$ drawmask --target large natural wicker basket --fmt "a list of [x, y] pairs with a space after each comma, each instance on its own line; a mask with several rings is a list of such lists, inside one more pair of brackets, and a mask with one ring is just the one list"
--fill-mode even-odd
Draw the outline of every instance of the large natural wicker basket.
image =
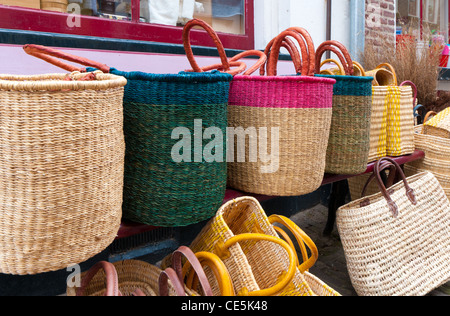
[[[267, 65], [267, 76], [235, 76], [231, 84], [228, 115], [229, 127], [241, 128], [245, 131], [254, 131], [258, 134], [250, 135], [250, 141], [245, 141], [245, 163], [236, 154], [228, 164], [228, 186], [249, 193], [282, 196], [296, 196], [310, 193], [318, 189], [323, 181], [326, 159], [326, 154], [332, 115], [332, 100], [334, 79], [314, 77], [314, 67], [315, 53], [313, 41], [305, 30], [298, 28], [293, 28], [282, 33], [273, 41], [273, 45]], [[284, 40], [292, 36], [303, 42], [302, 35], [308, 42], [308, 56], [305, 56], [303, 76], [277, 76], [276, 71], [280, 48]], [[272, 165], [262, 159], [252, 159], [258, 146], [254, 146], [259, 140], [259, 155], [266, 153], [261, 150], [261, 142], [266, 142], [267, 155], [272, 153], [273, 158]], [[228, 139], [236, 150], [240, 148], [238, 137]]]
[[122, 101], [126, 82], [124, 78], [108, 74], [96, 73], [89, 81], [84, 81], [86, 74], [55, 74], [28, 76], [0, 75], [0, 158], [0, 272], [7, 274], [34, 274], [57, 270], [82, 262], [101, 252], [115, 239], [121, 219], [125, 143], [124, 145]]
[[[364, 76], [353, 76], [354, 67], [353, 62], [345, 46], [336, 41], [326, 41], [319, 46], [316, 51], [316, 74], [320, 73], [320, 64], [322, 56], [326, 51], [331, 50], [338, 56], [342, 64], [337, 63], [344, 72], [337, 75], [325, 76], [336, 80], [334, 87], [333, 98], [333, 113], [327, 151], [325, 172], [332, 174], [360, 174], [366, 170], [370, 147], [370, 138], [372, 107], [372, 77]], [[360, 72], [364, 72], [361, 66]]]

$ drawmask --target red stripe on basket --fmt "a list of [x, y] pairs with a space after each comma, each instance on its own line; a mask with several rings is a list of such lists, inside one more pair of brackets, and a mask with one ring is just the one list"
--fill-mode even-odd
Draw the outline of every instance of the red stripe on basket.
[[332, 108], [333, 87], [336, 81], [333, 79], [313, 77], [291, 76], [284, 77], [280, 76], [275, 77], [251, 76], [236, 76], [231, 83], [230, 91], [229, 104], [239, 106], [261, 107], [282, 108]]

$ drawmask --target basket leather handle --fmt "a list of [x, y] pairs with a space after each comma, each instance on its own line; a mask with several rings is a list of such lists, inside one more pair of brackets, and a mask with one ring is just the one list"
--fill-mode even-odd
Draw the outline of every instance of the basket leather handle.
[[81, 57], [77, 56], [67, 53], [51, 48], [45, 46], [32, 44], [27, 44], [22, 47], [26, 53], [32, 56], [36, 57], [65, 70], [71, 72], [77, 71], [82, 72], [86, 72], [86, 69], [74, 66], [66, 63], [60, 60], [60, 59], [76, 63], [84, 66], [91, 67], [98, 69], [105, 73], [109, 73], [110, 67], [104, 64]]
[[[216, 279], [218, 283], [221, 295], [227, 297], [235, 296], [232, 280], [228, 270], [226, 266], [222, 260], [216, 255], [210, 252], [200, 252], [195, 254], [199, 261], [202, 266], [207, 266], [212, 272]], [[191, 289], [194, 289], [198, 287], [198, 277], [196, 277], [194, 269], [190, 269], [189, 273], [187, 277], [186, 286]], [[191, 268], [188, 262], [183, 268], [183, 270]]]
[[242, 234], [234, 236], [224, 242], [218, 242], [215, 244], [216, 254], [223, 260], [231, 255], [229, 249], [230, 248], [235, 245], [245, 241], [268, 241], [279, 245], [286, 251], [289, 258], [289, 265], [288, 270], [284, 272], [278, 281], [278, 283], [271, 288], [250, 292], [245, 288], [240, 291], [237, 295], [240, 296], [252, 296], [256, 297], [267, 296], [274, 296], [284, 290], [292, 281], [297, 270], [296, 263], [296, 256], [294, 251], [289, 244], [280, 238], [264, 234]]
[[424, 119], [424, 123], [425, 123], [429, 120], [431, 116], [436, 116], [438, 113], [434, 111], [429, 111], [426, 115]]
[[[327, 63], [333, 63], [338, 67], [339, 75], [343, 75], [345, 74], [345, 70], [341, 63], [334, 59], [327, 59], [320, 63], [320, 68]], [[319, 72], [322, 73], [322, 70]]]
[[159, 288], [159, 295], [163, 297], [165, 297], [169, 296], [169, 279], [175, 290], [177, 296], [181, 297], [186, 296], [186, 294], [183, 283], [182, 283], [177, 274], [173, 268], [168, 268], [161, 272], [161, 273], [158, 280]]
[[417, 200], [413, 189], [409, 185], [405, 175], [399, 164], [394, 160], [390, 158], [386, 157], [377, 161], [375, 165], [374, 172], [375, 173], [377, 182], [382, 194], [386, 200], [390, 210], [392, 213], [394, 218], [397, 218], [399, 214], [399, 210], [397, 205], [392, 199], [381, 178], [380, 172], [382, 164], [386, 161], [392, 163], [395, 167], [397, 172], [400, 176], [403, 181], [405, 188], [407, 197], [413, 205], [417, 205]]
[[176, 273], [179, 279], [184, 283], [185, 275], [183, 272], [183, 263], [182, 261], [183, 257], [187, 259], [188, 263], [191, 265], [197, 276], [199, 280], [203, 290], [204, 296], [213, 296], [212, 289], [204, 270], [200, 262], [197, 257], [190, 248], [184, 246], [180, 246], [172, 255], [172, 266]]
[[[233, 57], [234, 58], [229, 59], [229, 63], [231, 67], [238, 67], [227, 72], [234, 76], [242, 73], [242, 71], [244, 76], [250, 76], [255, 72], [261, 67], [265, 65], [267, 58], [266, 54], [264, 52], [256, 50], [249, 50], [240, 53]], [[260, 57], [256, 64], [247, 70], [246, 69], [247, 67], [245, 63], [238, 61], [241, 59], [250, 56], [255, 56]], [[215, 64], [201, 68], [202, 71], [208, 71], [216, 69], [223, 72], [223, 64]], [[191, 69], [187, 71], [192, 71]]]
[[398, 81], [395, 69], [394, 68], [391, 64], [387, 63], [382, 63], [376, 67], [376, 69], [387, 68], [392, 72], [394, 80], [394, 85], [396, 86], [398, 85]]
[[[400, 180], [398, 175], [397, 170], [394, 165], [388, 162], [384, 162], [380, 167], [379, 173], [389, 168], [390, 172], [386, 182], [386, 188], [389, 188]], [[366, 182], [363, 188], [361, 195], [363, 197], [365, 196], [369, 186], [372, 183], [375, 178], [375, 173], [372, 173]], [[363, 206], [364, 202], [362, 202]]]
[[357, 68], [360, 72], [362, 77], [365, 77], [366, 75], [365, 69], [364, 68], [361, 64], [356, 61], [353, 60], [353, 64], [355, 68]]
[[318, 75], [320, 72], [321, 64], [321, 60], [323, 55], [326, 51], [330, 51], [334, 53], [339, 59], [345, 71], [342, 75], [352, 76], [354, 72], [354, 68], [352, 59], [347, 49], [344, 45], [339, 42], [334, 40], [329, 40], [331, 41], [326, 41], [321, 44], [317, 49], [316, 54], [315, 67], [315, 71]]
[[269, 58], [268, 57], [267, 74], [269, 76], [276, 76], [279, 56], [283, 41], [289, 36], [294, 38], [300, 46], [300, 50], [302, 59], [302, 65], [301, 76], [314, 76], [315, 52], [313, 41], [309, 33], [305, 29], [298, 27], [294, 27], [286, 30], [281, 33], [275, 38]]
[[[317, 247], [311, 238], [302, 230], [291, 220], [283, 216], [277, 215], [273, 215], [269, 217], [269, 222], [273, 225], [276, 223], [280, 224], [289, 229], [289, 230], [294, 236], [300, 248], [303, 260], [302, 264], [297, 263], [299, 269], [302, 274], [312, 268], [317, 261], [319, 256], [319, 253]], [[272, 226], [294, 249], [293, 244], [288, 235], [284, 234], [284, 231], [280, 228], [276, 226]], [[309, 257], [306, 247], [310, 249], [311, 253], [311, 257]]]
[[[296, 74], [301, 73], [302, 67], [302, 63], [300, 54], [297, 47], [296, 47], [294, 42], [288, 37], [286, 37], [282, 42], [281, 47], [282, 47], [286, 48], [293, 62], [295, 68], [295, 72]], [[268, 44], [266, 47], [264, 52], [268, 58], [269, 58], [272, 47], [276, 38], [273, 38]], [[260, 75], [263, 76], [265, 75], [267, 63], [260, 67]], [[276, 68], [275, 70], [275, 76], [276, 74]]]
[[106, 261], [102, 261], [97, 263], [90, 269], [88, 271], [85, 275], [81, 281], [80, 287], [76, 289], [76, 296], [84, 296], [85, 291], [95, 275], [97, 274], [99, 270], [103, 269], [105, 273], [106, 279], [106, 290], [103, 296], [113, 297], [122, 296], [119, 290], [119, 286], [118, 275], [114, 265]]
[[228, 60], [224, 47], [217, 34], [205, 21], [198, 19], [192, 19], [184, 26], [183, 33], [183, 42], [186, 55], [194, 72], [198, 72], [199, 73], [203, 72], [197, 63], [194, 56], [191, 45], [190, 32], [194, 27], [198, 26], [203, 28], [207, 32], [214, 42], [217, 48], [222, 65], [221, 63], [222, 70], [226, 72], [230, 71], [231, 67]]
[[416, 104], [418, 94], [418, 90], [416, 85], [411, 81], [405, 81], [401, 83], [400, 86], [410, 85], [412, 87], [414, 94], [413, 108], [414, 107], [416, 106]]

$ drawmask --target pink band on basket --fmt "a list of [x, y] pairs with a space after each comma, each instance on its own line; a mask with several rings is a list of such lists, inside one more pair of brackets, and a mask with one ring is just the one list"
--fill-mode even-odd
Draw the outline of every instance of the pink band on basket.
[[235, 106], [263, 107], [276, 108], [332, 108], [333, 87], [336, 81], [333, 79], [314, 77], [298, 76], [269, 76], [265, 77], [251, 76], [236, 76], [233, 80], [231, 84], [229, 100], [229, 104]]

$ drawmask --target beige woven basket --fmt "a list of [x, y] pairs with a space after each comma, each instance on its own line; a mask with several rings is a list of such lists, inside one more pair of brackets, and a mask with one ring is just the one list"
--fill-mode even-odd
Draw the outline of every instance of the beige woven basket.
[[450, 138], [450, 107], [439, 113], [433, 112], [429, 112], [429, 114], [435, 114], [436, 116], [428, 121], [424, 125], [424, 131], [423, 129], [424, 134], [436, 136], [444, 138]]
[[376, 86], [378, 87], [373, 87], [372, 104], [371, 124], [370, 133], [370, 146], [368, 162], [372, 162], [386, 156], [387, 132], [387, 122], [388, 108], [386, 103], [387, 87], [381, 86]]
[[[431, 173], [427, 172], [410, 177], [391, 187], [389, 191], [384, 190], [380, 193], [352, 202], [337, 211], [337, 223], [345, 254], [348, 269], [354, 288], [360, 296], [418, 296], [425, 295], [450, 280], [450, 211], [450, 203], [438, 181]], [[396, 163], [397, 171], [402, 169]]]
[[126, 79], [98, 72], [90, 75], [93, 80], [85, 81], [87, 75], [77, 74], [52, 74], [37, 76], [0, 75], [0, 110], [2, 114], [0, 124], [0, 150], [1, 154], [0, 177], [0, 273], [21, 275], [42, 273], [62, 269], [74, 264], [83, 262], [104, 250], [116, 237], [121, 221], [121, 214], [125, 147], [123, 131], [123, 112], [122, 103]]

